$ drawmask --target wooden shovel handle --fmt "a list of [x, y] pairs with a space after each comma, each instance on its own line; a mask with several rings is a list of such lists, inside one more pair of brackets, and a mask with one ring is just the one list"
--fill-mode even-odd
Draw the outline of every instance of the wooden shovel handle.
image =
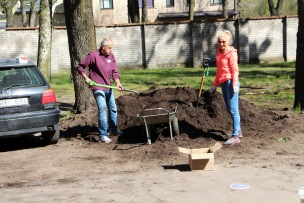
[[201, 95], [203, 86], [205, 74], [206, 74], [206, 68], [204, 68], [203, 72], [203, 76], [202, 76], [200, 85], [198, 95], [199, 98]]

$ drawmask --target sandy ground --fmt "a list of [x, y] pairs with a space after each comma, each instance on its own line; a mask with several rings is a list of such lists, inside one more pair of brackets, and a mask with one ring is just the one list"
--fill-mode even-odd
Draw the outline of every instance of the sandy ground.
[[[92, 143], [77, 139], [68, 140], [62, 139], [55, 145], [43, 146], [38, 138], [18, 138], [6, 142], [10, 147], [0, 153], [1, 172], [0, 185], [0, 202], [204, 202], [208, 203], [221, 202], [230, 202], [267, 203], [274, 202], [279, 203], [300, 202], [297, 193], [299, 187], [304, 186], [303, 164], [304, 141], [302, 135], [283, 143], [274, 143], [276, 151], [270, 146], [266, 149], [255, 149], [258, 155], [251, 159], [244, 159], [242, 154], [233, 157], [223, 156], [230, 148], [222, 148], [216, 154], [214, 171], [188, 171], [187, 166], [187, 158], [183, 155], [176, 159], [149, 159], [143, 160], [121, 159], [126, 150], [136, 152], [137, 147], [149, 149], [152, 145], [145, 145], [134, 147], [124, 148], [124, 150], [113, 150], [116, 145], [115, 143], [109, 144]], [[248, 184], [251, 188], [243, 190], [233, 190], [228, 187], [231, 183]], [[286, 153], [277, 153], [281, 151]]]
[[[126, 115], [119, 115], [129, 122], [124, 122], [126, 137], [120, 137], [112, 136], [113, 141], [110, 145], [87, 140], [88, 136], [92, 138], [96, 137], [96, 129], [85, 125], [83, 121], [90, 122], [96, 122], [96, 114], [93, 119], [82, 115], [73, 120], [62, 123], [62, 137], [56, 145], [44, 146], [39, 136], [33, 136], [0, 140], [0, 202], [120, 202], [181, 202], [228, 203], [233, 202], [256, 203], [287, 203], [300, 202], [296, 189], [304, 186], [304, 177], [303, 173], [304, 165], [304, 139], [303, 114], [294, 114], [290, 111], [276, 112], [260, 110], [245, 102], [241, 102], [243, 121], [244, 138], [239, 144], [227, 147], [225, 146], [215, 153], [215, 167], [213, 171], [190, 171], [188, 163], [188, 157], [178, 152], [178, 146], [203, 147], [209, 146], [217, 142], [223, 143], [224, 139], [220, 132], [230, 124], [223, 125], [226, 117], [222, 109], [223, 104], [219, 99], [215, 101], [217, 114], [209, 117], [210, 113], [204, 109], [202, 104], [200, 109], [192, 110], [191, 101], [179, 102], [180, 136], [174, 136], [175, 140], [171, 141], [167, 130], [162, 130], [152, 144], [141, 143], [145, 136], [139, 138], [141, 133], [138, 128], [130, 129], [132, 118]], [[134, 113], [121, 104], [134, 104], [134, 110], [139, 106], [131, 96], [118, 99], [120, 108], [124, 108], [124, 112]], [[247, 184], [251, 188], [240, 190], [230, 189], [229, 184]], [[189, 93], [181, 101], [191, 98], [196, 99], [194, 90], [181, 90]], [[146, 97], [138, 100], [142, 103], [150, 101], [155, 104], [153, 98]], [[166, 97], [158, 96], [154, 99], [165, 98], [162, 103], [167, 104]], [[181, 98], [183, 94], [175, 93], [169, 94]], [[204, 132], [205, 127], [202, 123], [209, 126], [210, 130]], [[178, 101], [170, 96], [169, 101]], [[76, 123], [84, 125], [79, 127]]]

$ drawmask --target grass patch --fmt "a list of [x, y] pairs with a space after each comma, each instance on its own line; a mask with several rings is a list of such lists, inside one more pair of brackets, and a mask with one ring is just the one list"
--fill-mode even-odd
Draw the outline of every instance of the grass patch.
[[[126, 70], [121, 70], [120, 73], [121, 77], [121, 81], [123, 85], [129, 88], [138, 88], [143, 90], [152, 87], [164, 88], [167, 87], [188, 86], [194, 88], [199, 87], [200, 79], [201, 81], [202, 73], [203, 69], [199, 68], [190, 68], [181, 67], [177, 68], [155, 69], [148, 69]], [[205, 80], [204, 84], [208, 85], [212, 85], [213, 76], [209, 75], [210, 76], [205, 76]], [[210, 73], [212, 69], [215, 76], [215, 68], [211, 68]]]
[[283, 62], [285, 63], [263, 64], [252, 64], [240, 65], [240, 76], [241, 88], [240, 95], [242, 99], [245, 99], [253, 103], [257, 106], [261, 106], [274, 109], [283, 108], [292, 108], [294, 99], [295, 62]]
[[62, 98], [66, 99], [68, 97], [74, 98], [74, 86], [71, 79], [71, 74], [72, 73], [64, 71], [66, 72], [55, 73], [57, 74], [52, 74], [50, 83], [51, 87], [55, 92], [58, 100], [62, 100]]
[[[280, 108], [290, 108], [293, 106], [294, 96], [295, 64], [295, 62], [282, 62], [284, 63], [262, 64], [240, 64], [240, 84], [241, 82], [240, 98], [245, 99], [253, 103], [257, 106], [261, 106], [275, 109]], [[172, 87], [172, 88], [185, 86], [198, 89], [200, 84], [203, 72], [203, 68], [196, 68], [176, 67], [175, 68], [147, 69], [120, 70], [121, 81], [124, 87], [140, 91], [148, 89], [151, 87], [161, 88]], [[62, 72], [57, 74], [53, 74], [51, 84], [52, 88], [54, 89], [59, 100], [67, 95], [71, 95], [74, 96], [74, 89], [69, 72]], [[204, 78], [203, 90], [209, 90], [211, 87], [215, 77], [216, 69], [215, 67], [210, 67], [209, 75]], [[114, 93], [118, 96], [125, 94], [117, 91]], [[217, 91], [221, 91], [219, 87]]]

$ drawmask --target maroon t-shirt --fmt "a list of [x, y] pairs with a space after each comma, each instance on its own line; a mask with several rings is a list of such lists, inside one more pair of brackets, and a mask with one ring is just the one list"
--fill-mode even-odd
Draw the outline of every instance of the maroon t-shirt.
[[[111, 53], [107, 56], [106, 56], [99, 50], [95, 50], [86, 56], [79, 64], [77, 68], [78, 69], [78, 73], [82, 74], [85, 70], [86, 67], [89, 67], [89, 75], [88, 77], [95, 82], [99, 84], [107, 85], [111, 85], [111, 78], [115, 80], [120, 78], [119, 77], [118, 68], [116, 62], [115, 56]], [[91, 89], [96, 90], [108, 90], [108, 88], [93, 86], [95, 87], [91, 87]]]

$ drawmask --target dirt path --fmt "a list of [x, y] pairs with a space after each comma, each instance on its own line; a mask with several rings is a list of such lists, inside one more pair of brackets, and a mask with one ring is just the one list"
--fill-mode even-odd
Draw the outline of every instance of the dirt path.
[[[196, 91], [187, 88], [158, 90], [154, 95], [139, 98], [135, 95], [127, 95], [118, 98], [119, 120], [120, 127], [125, 131], [125, 135], [120, 137], [112, 137], [113, 143], [107, 145], [95, 142], [96, 135], [96, 115], [91, 113], [87, 115], [77, 115], [61, 124], [62, 136], [57, 145], [43, 146], [40, 137], [34, 136], [1, 140], [0, 145], [0, 164], [1, 168], [0, 185], [0, 202], [133, 202], [204, 202], [208, 203], [223, 202], [270, 203], [300, 202], [296, 190], [304, 185], [303, 167], [304, 137], [303, 114], [299, 114], [289, 111], [274, 111], [259, 109], [242, 100], [240, 104], [244, 137], [241, 143], [228, 147], [224, 147], [215, 153], [215, 171], [189, 171], [187, 156], [178, 153], [178, 147], [207, 147], [217, 142], [222, 143], [225, 139], [223, 132], [229, 130], [230, 125], [220, 95], [208, 100], [208, 95], [204, 94], [204, 98], [201, 102], [198, 109], [194, 109], [196, 98]], [[178, 105], [178, 113], [180, 132], [180, 136], [174, 136], [174, 142], [170, 141], [168, 127], [164, 125], [155, 126], [153, 133], [153, 141], [151, 145], [146, 144], [147, 140], [134, 116], [139, 107], [144, 104], [149, 107], [158, 107], [171, 108], [172, 101]], [[248, 184], [251, 188], [244, 190], [231, 190], [228, 185], [233, 183], [240, 184]]]
[[[138, 148], [146, 149], [149, 158], [149, 151], [152, 146], [145, 145], [136, 147], [123, 146], [124, 150], [113, 150], [115, 143], [108, 145], [96, 143], [90, 143], [86, 141], [75, 139], [68, 141], [61, 139], [58, 144], [50, 146], [40, 146], [40, 141], [28, 138], [16, 139], [6, 143], [12, 147], [1, 153], [0, 160], [1, 169], [0, 188], [1, 202], [143, 202], [228, 202], [234, 201], [251, 203], [274, 202], [280, 203], [293, 202], [299, 202], [296, 190], [304, 184], [303, 169], [303, 137], [298, 136], [287, 142], [269, 145], [263, 149], [255, 148], [255, 155], [243, 154], [229, 156], [230, 148], [222, 148], [216, 155], [215, 171], [188, 171], [187, 166], [187, 158], [182, 155], [171, 159], [167, 156], [163, 159], [148, 158], [141, 160], [126, 159], [124, 152], [136, 154]], [[231, 190], [228, 186], [232, 183], [250, 184], [250, 188], [246, 190]], [[19, 141], [25, 144], [16, 146]], [[30, 148], [27, 143], [33, 143]], [[178, 149], [166, 149], [169, 151]], [[243, 147], [239, 145], [233, 147]]]

